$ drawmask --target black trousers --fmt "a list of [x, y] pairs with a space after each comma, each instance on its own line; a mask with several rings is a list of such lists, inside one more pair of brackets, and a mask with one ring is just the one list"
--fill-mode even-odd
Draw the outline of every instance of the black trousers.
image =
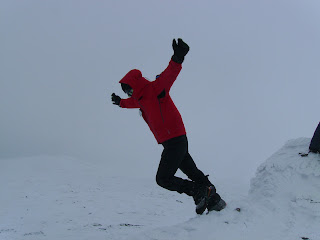
[[[186, 135], [178, 137], [169, 140], [163, 143], [164, 150], [163, 150], [156, 177], [157, 184], [164, 188], [172, 191], [176, 191], [180, 193], [185, 193], [191, 196], [193, 195], [194, 187], [195, 183], [201, 184], [212, 185], [202, 171], [199, 170], [193, 160], [188, 151], [188, 141]], [[187, 175], [190, 180], [187, 180], [174, 176], [179, 168], [183, 173]]]

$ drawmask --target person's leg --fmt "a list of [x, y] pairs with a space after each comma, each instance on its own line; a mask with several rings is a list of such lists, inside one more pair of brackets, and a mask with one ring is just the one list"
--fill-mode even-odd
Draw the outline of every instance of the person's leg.
[[[208, 202], [208, 197], [212, 199], [212, 195], [219, 196], [219, 195], [215, 193], [215, 189], [206, 176], [196, 167], [194, 162], [191, 157], [188, 153], [188, 147], [187, 140], [186, 136], [182, 136], [171, 140], [163, 144], [164, 148], [159, 165], [157, 173], [156, 178], [157, 183], [162, 187], [172, 191], [176, 191], [180, 193], [185, 193], [188, 195], [193, 197], [196, 205], [196, 212], [201, 215], [205, 210], [207, 206]], [[177, 170], [182, 167], [189, 176], [193, 181], [185, 180], [181, 178], [174, 176]], [[210, 184], [211, 187], [206, 186]]]
[[[206, 186], [214, 186], [209, 180], [207, 176], [200, 170], [197, 167], [193, 159], [189, 153], [187, 149], [187, 153], [186, 153], [184, 158], [179, 167], [182, 172], [188, 176], [188, 178], [197, 183], [202, 184]], [[187, 147], [188, 149], [188, 140], [187, 142]]]
[[194, 187], [194, 183], [191, 181], [185, 180], [181, 178], [174, 176], [181, 164], [184, 159], [187, 152], [187, 141], [185, 136], [172, 139], [163, 144], [164, 148], [159, 165], [156, 177], [156, 183], [162, 187], [171, 191], [176, 191], [180, 193], [185, 193], [188, 195], [192, 195], [193, 193], [192, 191]]
[[182, 172], [188, 176], [188, 178], [197, 183], [202, 184], [208, 186], [213, 186], [213, 185], [209, 180], [207, 176], [200, 170], [197, 167], [189, 152], [185, 155], [185, 157], [179, 167]]
[[226, 203], [221, 199], [220, 195], [216, 192], [216, 188], [215, 187], [210, 181], [206, 175], [200, 170], [197, 167], [189, 152], [188, 151], [180, 165], [180, 170], [184, 173], [193, 181], [199, 185], [197, 186], [205, 186], [205, 193], [203, 193], [207, 196], [205, 201], [202, 205], [201, 201], [203, 200], [201, 196], [194, 196], [194, 200], [198, 208], [197, 214], [199, 210], [200, 213], [204, 211], [206, 205], [209, 211], [210, 211], [214, 210], [219, 211], [223, 209], [226, 205]]

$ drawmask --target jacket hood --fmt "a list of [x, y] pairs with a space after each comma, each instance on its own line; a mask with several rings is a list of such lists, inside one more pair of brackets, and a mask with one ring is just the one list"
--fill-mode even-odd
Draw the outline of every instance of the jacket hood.
[[133, 90], [133, 97], [138, 98], [141, 96], [143, 88], [149, 83], [150, 83], [148, 80], [143, 77], [141, 71], [136, 69], [134, 69], [130, 71], [119, 81], [119, 83], [123, 83], [129, 85]]

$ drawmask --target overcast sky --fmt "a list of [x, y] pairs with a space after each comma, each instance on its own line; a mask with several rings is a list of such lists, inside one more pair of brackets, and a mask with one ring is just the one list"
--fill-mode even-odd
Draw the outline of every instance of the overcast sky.
[[209, 1], [163, 0], [159, 1], [143, 0], [128, 1], [94, 0], [1, 0], [0, 8], [0, 158], [42, 155], [68, 155], [96, 163], [104, 162], [112, 174], [155, 175], [162, 148], [156, 142], [137, 110], [121, 109], [111, 104], [110, 97], [112, 91], [125, 98], [118, 82], [130, 69], [137, 68], [150, 80], [165, 69], [173, 53], [171, 46], [172, 38], [182, 38], [190, 47], [181, 72], [171, 91], [171, 95], [182, 115], [187, 130], [191, 154], [200, 168], [206, 173], [218, 179], [227, 175], [233, 175], [235, 179], [247, 180], [254, 175], [255, 169], [289, 139], [301, 137], [311, 137], [320, 119], [319, 103], [320, 75], [320, 2], [316, 0], [240, 0]]

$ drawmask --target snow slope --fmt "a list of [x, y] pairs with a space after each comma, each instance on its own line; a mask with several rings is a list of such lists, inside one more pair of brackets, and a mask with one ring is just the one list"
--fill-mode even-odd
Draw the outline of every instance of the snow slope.
[[221, 193], [229, 204], [225, 210], [200, 216], [195, 214], [192, 200], [187, 196], [167, 191], [156, 186], [154, 179], [134, 177], [113, 177], [104, 175], [104, 166], [96, 166], [68, 157], [38, 157], [19, 159], [1, 159], [0, 180], [1, 193], [0, 198], [0, 240], [78, 239], [140, 239], [174, 239], [179, 240], [210, 239], [231, 240], [235, 239], [252, 240], [266, 240], [279, 239], [286, 240], [303, 239], [320, 240], [320, 154], [311, 154], [307, 157], [300, 157], [299, 152], [306, 152], [310, 139], [302, 138], [289, 141], [257, 169], [256, 176], [252, 179], [249, 194], [239, 196], [236, 183], [227, 180], [219, 187], [230, 191]]

